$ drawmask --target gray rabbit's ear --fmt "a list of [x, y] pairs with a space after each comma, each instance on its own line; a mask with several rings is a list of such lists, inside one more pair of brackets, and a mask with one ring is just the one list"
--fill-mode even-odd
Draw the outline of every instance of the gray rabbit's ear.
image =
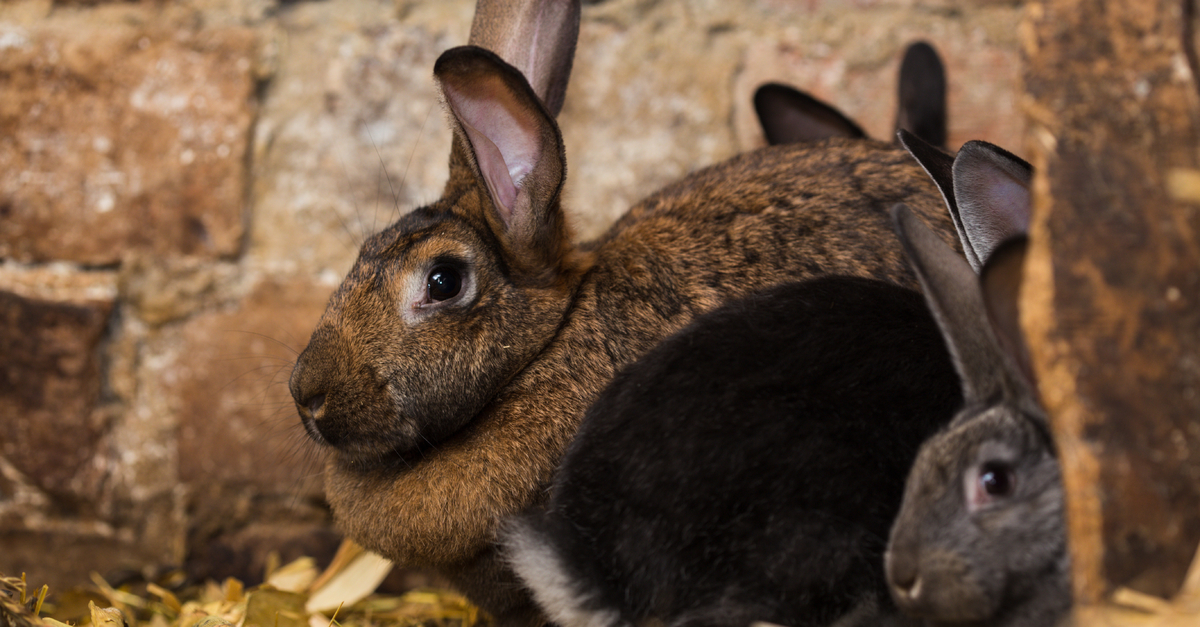
[[441, 85], [445, 101], [472, 156], [475, 174], [487, 190], [495, 210], [490, 217], [506, 241], [523, 251], [556, 253], [566, 235], [558, 200], [565, 174], [565, 153], [559, 129], [521, 73], [488, 50], [472, 46], [464, 46], [445, 51], [435, 63], [434, 74]]
[[1013, 374], [989, 324], [987, 310], [978, 277], [961, 257], [948, 246], [903, 204], [892, 207], [892, 216], [895, 229], [923, 289], [926, 300], [941, 330], [961, 380], [964, 400], [967, 404], [991, 401], [999, 396], [1006, 397], [1014, 391]]
[[756, 113], [769, 145], [777, 145], [815, 141], [832, 137], [865, 138], [865, 134], [859, 126], [836, 109], [797, 89], [778, 83], [767, 83], [757, 89], [753, 98]]
[[929, 43], [918, 41], [907, 46], [900, 68], [898, 82], [898, 107], [895, 127], [897, 131], [905, 129], [929, 144], [944, 149], [947, 137], [946, 88], [945, 70], [941, 60], [935, 49]]
[[1029, 390], [1035, 389], [1033, 372], [1028, 348], [1019, 324], [1019, 293], [1028, 242], [1027, 236], [1019, 235], [1004, 242], [993, 251], [984, 267], [980, 279], [989, 321], [1000, 346], [1010, 359], [1012, 364], [1019, 372]]
[[980, 272], [994, 250], [1004, 241], [1028, 231], [1031, 209], [1030, 185], [1032, 177], [1032, 168], [1030, 164], [1001, 148], [983, 141], [970, 141], [963, 145], [954, 160], [953, 167], [954, 193], [959, 214], [955, 221], [962, 224], [963, 246], [976, 271]]
[[580, 26], [580, 0], [478, 0], [468, 43], [490, 50], [520, 71], [553, 117], [558, 115], [563, 105]]
[[953, 174], [954, 156], [929, 143], [908, 130], [901, 129], [897, 131], [897, 140], [921, 166], [934, 182], [942, 196], [953, 221], [967, 260], [976, 271], [981, 267], [970, 248], [969, 242], [961, 218], [955, 198]]

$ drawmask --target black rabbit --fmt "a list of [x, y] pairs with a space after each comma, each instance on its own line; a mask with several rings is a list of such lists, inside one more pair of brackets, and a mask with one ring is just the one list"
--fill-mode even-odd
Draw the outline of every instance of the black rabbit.
[[622, 371], [588, 411], [556, 477], [547, 511], [513, 521], [503, 536], [511, 563], [552, 621], [564, 627], [662, 623], [742, 626], [760, 620], [793, 626], [825, 625], [842, 618], [846, 624], [872, 624], [896, 613], [888, 598], [882, 565], [885, 537], [899, 506], [905, 477], [921, 442], [949, 420], [961, 402], [956, 376], [936, 325], [918, 292], [870, 279], [834, 276], [775, 287], [725, 305], [701, 317]]
[[[756, 114], [769, 145], [819, 141], [834, 137], [863, 139], [868, 136], [857, 123], [835, 108], [800, 90], [785, 84], [771, 82], [758, 87], [753, 98]], [[915, 42], [906, 47], [898, 77], [898, 96], [895, 129], [911, 133], [930, 144], [944, 149], [947, 137], [946, 88], [945, 69], [935, 49], [927, 42]]]

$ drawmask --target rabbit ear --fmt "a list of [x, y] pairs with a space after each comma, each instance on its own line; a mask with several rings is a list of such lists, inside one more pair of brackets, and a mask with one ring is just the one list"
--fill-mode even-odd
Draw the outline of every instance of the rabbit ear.
[[527, 251], [555, 251], [565, 235], [557, 200], [565, 176], [565, 156], [560, 131], [519, 71], [488, 50], [472, 46], [464, 46], [445, 51], [435, 64], [434, 73], [441, 85], [446, 103], [473, 158], [476, 176], [486, 187], [508, 240]]
[[959, 255], [948, 246], [904, 205], [898, 204], [892, 208], [893, 222], [898, 236], [922, 286], [926, 300], [937, 321], [961, 379], [964, 399], [967, 404], [993, 400], [998, 395], [1007, 395], [1013, 388], [1012, 374], [988, 322], [988, 315], [978, 277]]
[[833, 137], [862, 138], [867, 137], [859, 126], [832, 107], [792, 87], [776, 83], [768, 83], [759, 87], [754, 96], [755, 110], [769, 145], [776, 145], [812, 141]]
[[1030, 218], [1031, 199], [1029, 188], [1033, 170], [1029, 163], [994, 145], [976, 140], [963, 145], [954, 160], [953, 168], [954, 192], [961, 223], [966, 236], [963, 240], [964, 248], [970, 247], [976, 260], [972, 264], [978, 272], [996, 248], [1007, 239], [1027, 232]]
[[1019, 235], [1004, 242], [993, 251], [986, 264], [980, 278], [989, 321], [1000, 345], [1020, 373], [1029, 389], [1033, 389], [1034, 378], [1029, 352], [1019, 325], [1019, 291], [1028, 241], [1027, 235]]
[[557, 116], [563, 105], [580, 26], [580, 0], [478, 0], [468, 43], [492, 51], [521, 72], [552, 116]]
[[901, 64], [898, 82], [898, 109], [895, 127], [898, 131], [902, 129], [908, 131], [930, 144], [944, 149], [947, 137], [946, 92], [945, 69], [935, 49], [927, 42], [916, 42], [908, 46]]
[[931, 178], [939, 189], [953, 221], [965, 256], [972, 267], [977, 273], [983, 265], [973, 251], [960, 215], [955, 196], [953, 177], [954, 157], [929, 143], [907, 130], [901, 129], [896, 133], [898, 141], [922, 167]]

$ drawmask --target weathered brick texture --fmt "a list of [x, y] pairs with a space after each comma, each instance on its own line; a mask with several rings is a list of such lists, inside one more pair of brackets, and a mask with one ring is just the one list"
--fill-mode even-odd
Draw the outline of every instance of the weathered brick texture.
[[239, 252], [244, 226], [247, 145], [254, 112], [252, 65], [256, 33], [240, 28], [185, 30], [151, 21], [140, 24], [78, 18], [48, 21], [28, 27], [2, 26], [4, 46], [0, 61], [4, 97], [0, 101], [0, 216], [0, 257], [37, 262], [64, 260], [90, 265], [112, 265], [128, 250], [144, 250], [163, 255], [229, 256]]

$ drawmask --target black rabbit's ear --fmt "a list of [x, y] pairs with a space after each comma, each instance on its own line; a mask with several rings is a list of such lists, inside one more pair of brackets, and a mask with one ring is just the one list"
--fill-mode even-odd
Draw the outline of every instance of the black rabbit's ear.
[[947, 138], [946, 89], [945, 69], [935, 49], [927, 42], [916, 42], [908, 46], [900, 67], [898, 83], [898, 108], [895, 129], [908, 131], [929, 144], [944, 150]]
[[555, 255], [567, 237], [558, 201], [565, 174], [565, 154], [559, 129], [520, 72], [489, 51], [472, 45], [446, 50], [435, 64], [434, 72], [441, 85], [445, 101], [472, 156], [476, 176], [486, 189], [495, 209], [491, 222], [497, 225], [503, 239], [520, 252], [534, 256]]
[[987, 310], [978, 277], [965, 261], [903, 204], [892, 207], [892, 215], [895, 229], [923, 289], [926, 300], [940, 328], [961, 379], [964, 401], [968, 404], [1013, 398], [1023, 388], [1001, 348], [989, 322]]
[[964, 251], [969, 247], [971, 251], [968, 258], [979, 273], [994, 250], [1004, 241], [1027, 232], [1031, 213], [1031, 197], [1029, 189], [1032, 177], [1031, 165], [1008, 151], [986, 142], [975, 140], [963, 145], [954, 160], [953, 167], [954, 193], [960, 217], [955, 220], [962, 223]]
[[768, 143], [774, 145], [814, 141], [832, 137], [861, 138], [867, 137], [859, 126], [834, 108], [797, 89], [777, 83], [768, 83], [759, 87], [754, 96], [754, 106]]
[[580, 26], [580, 0], [478, 0], [468, 43], [492, 51], [521, 72], [552, 116], [557, 116], [563, 105]]

